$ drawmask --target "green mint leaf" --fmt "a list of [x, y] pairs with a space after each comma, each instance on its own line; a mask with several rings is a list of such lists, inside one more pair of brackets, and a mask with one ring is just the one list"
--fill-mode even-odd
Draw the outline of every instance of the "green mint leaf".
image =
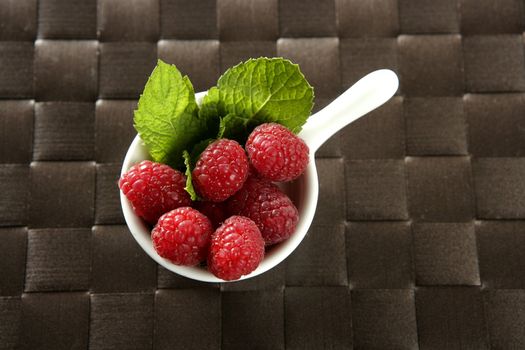
[[194, 167], [201, 154], [206, 148], [211, 143], [217, 139], [210, 138], [201, 141], [194, 145], [190, 154], [190, 158], [192, 161], [191, 166]]
[[207, 94], [205, 95], [199, 108], [199, 117], [206, 125], [206, 137], [215, 137], [219, 131], [219, 124], [221, 112], [219, 109], [219, 93], [217, 87], [213, 87], [209, 89]]
[[192, 168], [193, 168], [190, 155], [185, 149], [183, 152], [184, 163], [186, 168], [185, 174], [186, 176], [186, 184], [185, 188], [186, 192], [190, 195], [192, 201], [200, 200], [193, 186], [192, 179]]
[[[245, 124], [249, 131], [257, 125], [268, 122], [276, 122], [285, 126], [295, 133], [299, 132], [310, 115], [313, 105], [313, 90], [299, 69], [299, 66], [283, 58], [260, 58], [249, 60], [229, 69], [220, 78], [217, 85], [219, 92], [219, 102], [215, 104], [220, 116], [233, 115], [231, 125], [226, 123], [225, 136], [229, 133], [229, 128], [241, 126], [237, 119], [241, 118], [246, 120]], [[209, 101], [216, 101], [216, 91]], [[230, 133], [237, 134], [237, 129]]]
[[222, 115], [219, 106], [219, 91], [217, 87], [211, 87], [208, 91], [204, 97], [200, 107], [199, 114], [199, 118], [210, 119], [217, 118]]
[[138, 103], [138, 107], [134, 114], [134, 126], [147, 147], [154, 161], [168, 164], [176, 168], [183, 169], [182, 151], [189, 148], [195, 143], [206, 137], [210, 131], [209, 118], [199, 118], [193, 87], [187, 76], [183, 77], [174, 65], [167, 64], [159, 59], [157, 65], [148, 80]]
[[232, 139], [236, 140], [242, 144], [244, 144], [250, 132], [256, 125], [250, 125], [250, 119], [242, 118], [232, 114], [228, 114], [220, 120], [219, 132], [217, 138], [225, 138]]
[[225, 123], [224, 118], [221, 118], [220, 121], [219, 127], [219, 131], [217, 137], [217, 139], [223, 138], [226, 130], [226, 121]]

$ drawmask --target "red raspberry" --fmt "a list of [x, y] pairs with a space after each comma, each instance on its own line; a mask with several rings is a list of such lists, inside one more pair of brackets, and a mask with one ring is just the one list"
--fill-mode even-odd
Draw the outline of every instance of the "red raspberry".
[[191, 200], [189, 195], [184, 189], [186, 180], [185, 176], [180, 172], [166, 165], [146, 160], [131, 167], [119, 180], [119, 187], [127, 198], [131, 203], [136, 214], [141, 217], [150, 224], [154, 225], [162, 214], [179, 207], [191, 205]]
[[290, 181], [300, 176], [305, 170], [309, 160], [309, 151], [308, 147], [303, 140], [298, 137], [282, 125], [274, 123], [266, 123], [255, 128], [248, 138], [246, 145], [246, 150], [252, 165], [261, 176], [272, 181]]
[[232, 215], [242, 215], [250, 218], [257, 224], [267, 245], [271, 245], [282, 241], [288, 238], [295, 230], [299, 218], [298, 211], [288, 196], [281, 191], [277, 186], [266, 180], [250, 176], [241, 190], [228, 200], [228, 212]]
[[248, 160], [243, 148], [235, 141], [225, 139], [220, 139], [210, 144], [201, 154], [192, 173], [193, 183], [198, 193], [204, 198], [211, 201], [218, 202], [224, 201], [240, 189], [247, 178], [249, 165]]
[[204, 201], [196, 202], [194, 207], [200, 211], [203, 214], [208, 217], [211, 222], [214, 229], [218, 228], [228, 216], [226, 211], [225, 202], [216, 202]]
[[216, 276], [224, 280], [235, 280], [255, 270], [264, 257], [264, 242], [257, 226], [253, 221], [248, 218], [240, 216], [232, 216], [225, 221], [215, 232], [212, 236], [211, 242], [210, 253], [208, 259], [208, 269]]
[[197, 264], [206, 258], [208, 251], [210, 238], [213, 231], [210, 220], [198, 211], [189, 207], [182, 207], [171, 211], [161, 216], [151, 235], [154, 247], [156, 251], [160, 256], [169, 260], [178, 265], [185, 265], [192, 266]]

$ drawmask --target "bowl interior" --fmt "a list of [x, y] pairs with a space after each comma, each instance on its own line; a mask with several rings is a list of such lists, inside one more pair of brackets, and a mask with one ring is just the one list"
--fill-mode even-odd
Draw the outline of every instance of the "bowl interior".
[[[289, 239], [268, 249], [263, 260], [256, 270], [249, 274], [241, 277], [241, 280], [256, 276], [274, 267], [281, 262], [295, 250], [307, 233], [314, 216], [318, 197], [318, 179], [315, 164], [314, 154], [311, 154], [308, 166], [304, 174], [299, 178], [291, 182], [280, 184], [281, 189], [289, 196], [299, 211], [299, 220], [296, 230]], [[193, 279], [205, 282], [225, 282], [213, 275], [204, 267], [197, 266], [191, 267], [176, 265], [158, 255], [154, 249], [150, 236], [150, 231], [146, 224], [135, 214], [130, 203], [121, 191], [120, 196], [122, 208], [126, 222], [133, 236], [146, 253], [158, 263], [167, 269], [180, 275]], [[145, 159], [150, 159], [149, 153], [138, 134], [129, 147], [122, 167], [121, 174], [125, 173], [131, 166]], [[198, 93], [197, 98], [198, 104], [202, 99], [204, 93]]]

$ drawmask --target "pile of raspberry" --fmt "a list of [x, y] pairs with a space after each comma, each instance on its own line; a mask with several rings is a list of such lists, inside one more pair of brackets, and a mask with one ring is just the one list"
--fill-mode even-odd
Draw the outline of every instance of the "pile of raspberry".
[[193, 201], [185, 190], [186, 178], [181, 172], [166, 165], [146, 160], [135, 165], [119, 179], [119, 187], [131, 203], [136, 214], [153, 227], [151, 236], [154, 248], [159, 255], [178, 265], [194, 266], [206, 262], [207, 268], [217, 277], [224, 280], [235, 280], [254, 271], [264, 257], [266, 248], [285, 240], [293, 234], [299, 219], [297, 209], [288, 196], [274, 183], [295, 180], [305, 171], [309, 158], [309, 150], [305, 142], [280, 124], [266, 123], [255, 128], [248, 138], [244, 148], [234, 140], [220, 139], [213, 142], [201, 153], [192, 172], [192, 183], [201, 200]]

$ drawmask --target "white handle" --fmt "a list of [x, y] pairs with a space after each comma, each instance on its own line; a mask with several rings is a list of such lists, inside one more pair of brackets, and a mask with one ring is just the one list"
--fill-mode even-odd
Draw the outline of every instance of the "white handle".
[[387, 69], [383, 69], [372, 72], [361, 79], [342, 94], [327, 106], [320, 111], [309, 117], [299, 136], [306, 142], [310, 149], [311, 153], [315, 153], [321, 145], [342, 128], [385, 103], [394, 95], [397, 90], [399, 83], [397, 76], [393, 71]]

